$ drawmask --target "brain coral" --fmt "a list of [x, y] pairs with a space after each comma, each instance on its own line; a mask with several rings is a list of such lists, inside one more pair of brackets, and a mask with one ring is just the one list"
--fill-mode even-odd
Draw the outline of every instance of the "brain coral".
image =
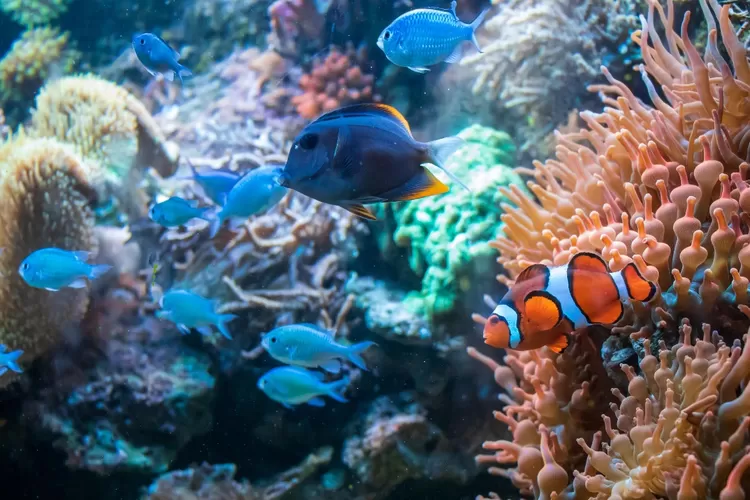
[[[522, 490], [539, 498], [597, 498], [745, 498], [739, 481], [749, 465], [746, 455], [750, 408], [750, 353], [748, 332], [748, 285], [750, 278], [750, 203], [748, 179], [750, 168], [750, 64], [729, 18], [729, 6], [720, 7], [716, 0], [700, 2], [710, 31], [704, 54], [699, 53], [687, 35], [691, 12], [686, 13], [679, 32], [674, 29], [674, 4], [668, 0], [666, 9], [654, 0], [633, 39], [639, 45], [644, 63], [639, 69], [652, 104], [639, 100], [628, 87], [602, 68], [609, 84], [594, 86], [606, 104], [602, 113], [583, 112], [580, 116], [587, 126], [574, 134], [557, 134], [556, 158], [522, 171], [534, 177], [527, 185], [540, 202], [513, 187], [504, 191], [515, 206], [506, 207], [504, 235], [493, 243], [511, 277], [533, 263], [564, 264], [578, 251], [598, 251], [615, 271], [632, 262], [662, 290], [649, 304], [633, 303], [599, 353], [585, 333], [578, 334], [572, 354], [553, 355], [545, 349], [523, 353], [509, 352], [503, 367], [473, 350], [469, 352], [494, 370], [496, 379], [510, 394], [506, 410], [495, 415], [513, 430], [513, 442], [488, 442], [484, 447], [498, 452], [480, 461], [518, 464], [517, 468], [503, 472]], [[606, 385], [617, 381], [606, 371], [619, 367], [626, 378], [627, 392]], [[603, 403], [602, 420], [596, 422], [587, 411], [597, 412]], [[638, 354], [640, 371], [625, 362]], [[702, 325], [702, 334], [693, 336], [693, 325]], [[719, 32], [728, 58], [719, 50]], [[588, 358], [574, 354], [588, 348]], [[609, 342], [626, 346], [610, 350]]]
[[0, 0], [0, 9], [11, 16], [15, 21], [29, 28], [44, 25], [54, 20], [66, 11], [67, 11], [69, 0]]
[[62, 74], [71, 70], [75, 60], [75, 53], [66, 49], [69, 35], [48, 27], [31, 29], [23, 33], [19, 39], [15, 41], [10, 49], [0, 62], [0, 94], [4, 100], [26, 101], [31, 99], [51, 74]]
[[171, 175], [176, 168], [177, 158], [176, 148], [166, 141], [153, 119], [141, 102], [124, 89], [110, 82], [92, 75], [60, 78], [45, 86], [36, 99], [36, 106], [32, 113], [30, 135], [37, 137], [53, 137], [70, 144], [92, 166], [91, 181], [103, 201], [117, 201], [122, 212], [131, 215], [142, 215], [146, 202], [141, 192], [135, 188], [146, 167], [153, 167], [163, 176]]
[[[86, 290], [65, 289], [65, 293], [55, 293], [30, 287], [23, 281], [17, 271], [22, 260], [31, 252], [44, 247], [56, 247], [73, 250], [95, 250], [93, 231], [94, 221], [90, 203], [94, 195], [86, 179], [86, 171], [79, 158], [71, 148], [52, 139], [34, 139], [18, 136], [5, 143], [0, 150], [0, 246], [5, 250], [0, 255], [0, 269], [3, 275], [0, 285], [0, 343], [8, 345], [10, 349], [23, 349], [25, 353], [21, 360], [26, 363], [43, 354], [56, 343], [63, 331], [77, 326], [86, 308], [88, 298]], [[7, 375], [0, 379], [0, 384], [5, 384], [12, 378]]]
[[[514, 146], [508, 134], [488, 128], [475, 125], [457, 134], [468, 142], [452, 156], [445, 167], [456, 175], [472, 189], [471, 194], [447, 180], [452, 189], [446, 195], [386, 206], [379, 211], [392, 210], [396, 227], [391, 240], [396, 246], [408, 249], [410, 269], [422, 279], [422, 290], [411, 297], [410, 304], [420, 306], [430, 319], [452, 313], [469, 290], [491, 286], [498, 267], [493, 263], [494, 251], [486, 242], [497, 235], [502, 210], [501, 204], [508, 201], [497, 188], [514, 185], [523, 190], [521, 178], [507, 165], [514, 161]], [[386, 251], [390, 242], [381, 239], [381, 245]]]

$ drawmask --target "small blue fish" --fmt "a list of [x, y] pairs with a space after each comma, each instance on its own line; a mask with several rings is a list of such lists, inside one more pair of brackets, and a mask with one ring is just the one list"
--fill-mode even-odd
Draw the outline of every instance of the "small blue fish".
[[216, 204], [220, 206], [224, 206], [228, 194], [241, 177], [238, 173], [208, 167], [198, 170], [191, 163], [192, 179], [200, 185], [206, 195]]
[[180, 54], [169, 46], [165, 41], [156, 35], [149, 33], [144, 33], [133, 37], [132, 44], [135, 53], [139, 60], [150, 74], [155, 76], [160, 73], [168, 81], [174, 81], [175, 74], [183, 84], [183, 77], [192, 75], [191, 71], [186, 68], [179, 63]]
[[341, 394], [349, 384], [348, 378], [329, 383], [324, 382], [322, 373], [309, 371], [305, 369], [296, 367], [280, 367], [270, 370], [259, 379], [257, 386], [270, 398], [289, 408], [293, 405], [304, 403], [318, 407], [325, 407], [325, 401], [320, 396], [325, 395], [343, 403], [348, 402]]
[[19, 273], [26, 283], [32, 287], [46, 289], [52, 291], [57, 291], [64, 287], [79, 288], [85, 287], [86, 283], [85, 279], [92, 281], [101, 276], [111, 269], [111, 265], [94, 265], [87, 263], [91, 253], [86, 251], [71, 251], [54, 248], [44, 248], [34, 252], [25, 258], [19, 267]]
[[17, 373], [23, 373], [23, 371], [17, 363], [18, 358], [25, 352], [22, 350], [16, 350], [11, 352], [7, 352], [7, 346], [3, 344], [0, 344], [0, 376], [6, 373], [9, 369]]
[[472, 23], [466, 24], [459, 19], [456, 13], [457, 2], [453, 0], [450, 9], [430, 8], [415, 9], [400, 16], [384, 29], [377, 41], [377, 45], [391, 62], [399, 66], [406, 67], [418, 73], [424, 73], [430, 70], [426, 67], [442, 62], [453, 63], [461, 59], [463, 42], [471, 41], [479, 52], [482, 53], [475, 36], [475, 31], [485, 18], [488, 9], [484, 10]]
[[347, 359], [363, 370], [367, 370], [366, 364], [359, 354], [376, 344], [370, 341], [363, 342], [347, 347], [336, 342], [333, 337], [333, 332], [324, 330], [313, 324], [295, 324], [279, 327], [264, 335], [261, 342], [266, 351], [275, 359], [284, 363], [312, 368], [320, 367], [332, 373], [338, 373], [341, 368], [340, 359]]
[[188, 201], [178, 197], [172, 197], [162, 202], [153, 205], [149, 211], [148, 215], [151, 220], [165, 227], [172, 227], [184, 225], [190, 220], [194, 218], [199, 218], [208, 221], [212, 220], [207, 216], [208, 208], [199, 208], [196, 201]]
[[217, 303], [194, 293], [183, 290], [170, 290], [161, 297], [160, 304], [161, 310], [156, 313], [157, 317], [174, 322], [183, 334], [190, 334], [190, 328], [195, 328], [204, 335], [210, 335], [212, 332], [209, 326], [214, 325], [226, 339], [232, 339], [226, 324], [238, 316], [231, 314], [220, 314], [215, 311]]
[[281, 167], [269, 166], [261, 166], [245, 174], [235, 185], [226, 197], [226, 202], [213, 221], [210, 233], [211, 238], [215, 235], [225, 220], [231, 217], [245, 218], [266, 211], [280, 201], [288, 190], [277, 183], [281, 172]]

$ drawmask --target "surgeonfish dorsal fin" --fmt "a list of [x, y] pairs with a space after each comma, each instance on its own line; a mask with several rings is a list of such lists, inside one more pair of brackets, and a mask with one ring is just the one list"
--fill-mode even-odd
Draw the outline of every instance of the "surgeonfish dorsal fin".
[[545, 265], [541, 264], [533, 264], [523, 270], [516, 279], [516, 283], [521, 283], [527, 281], [541, 278], [543, 281], [543, 285], [541, 289], [547, 288], [550, 274], [549, 268]]
[[581, 311], [589, 324], [614, 324], [620, 321], [624, 312], [623, 306], [617, 285], [609, 270], [605, 261], [598, 254], [587, 252], [581, 252], [574, 255], [568, 265], [567, 271], [570, 293], [575, 303]]
[[558, 299], [546, 291], [540, 290], [536, 290], [528, 293], [524, 299], [524, 320], [528, 322], [536, 331], [546, 331], [555, 328], [563, 319], [563, 314], [562, 307]]
[[402, 114], [395, 107], [380, 103], [365, 103], [363, 104], [356, 104], [345, 106], [320, 116], [315, 122], [322, 122], [341, 118], [359, 116], [376, 115], [387, 118], [395, 122], [411, 136], [411, 131], [408, 122]]
[[653, 298], [657, 291], [656, 285], [645, 278], [632, 261], [621, 270], [621, 275], [626, 286], [630, 299], [642, 302], [648, 302]]

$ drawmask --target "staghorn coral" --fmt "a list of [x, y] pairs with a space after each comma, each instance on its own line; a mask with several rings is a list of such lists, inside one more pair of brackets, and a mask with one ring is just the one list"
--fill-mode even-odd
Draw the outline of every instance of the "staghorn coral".
[[[0, 247], [5, 249], [0, 255], [0, 269], [4, 270], [0, 285], [0, 294], [3, 311], [0, 317], [0, 342], [12, 348], [26, 351], [21, 361], [27, 363], [44, 354], [57, 343], [64, 332], [77, 328], [88, 303], [87, 290], [68, 290], [64, 293], [56, 293], [29, 287], [16, 271], [22, 260], [34, 250], [51, 246], [73, 250], [95, 250], [93, 231], [94, 218], [90, 205], [94, 195], [86, 178], [86, 170], [79, 158], [71, 148], [52, 139], [32, 139], [21, 135], [11, 139], [0, 147], [0, 198], [2, 202], [0, 213]], [[6, 384], [14, 378], [8, 374], [0, 379], [0, 384]]]
[[89, 175], [103, 202], [116, 201], [119, 210], [132, 217], [145, 214], [146, 201], [138, 188], [139, 181], [143, 178], [145, 168], [152, 167], [163, 176], [172, 174], [176, 167], [178, 153], [174, 145], [166, 141], [158, 127], [144, 105], [123, 88], [92, 75], [61, 78], [47, 85], [36, 98], [36, 106], [32, 113], [30, 134], [37, 137], [54, 137], [72, 145], [80, 155], [90, 163], [91, 171]]
[[[646, 340], [639, 375], [631, 365], [621, 364], [628, 381], [627, 395], [614, 388], [610, 412], [602, 412], [599, 425], [586, 419], [602, 407], [593, 395], [606, 394], [606, 387], [601, 387], [602, 378], [572, 371], [569, 363], [576, 358], [568, 354], [557, 355], [544, 350], [521, 353], [508, 351], [505, 367], [472, 349], [468, 352], [495, 372], [495, 381], [509, 394], [501, 398], [510, 403], [502, 412], [495, 412], [495, 417], [509, 426], [514, 439], [485, 442], [483, 447], [495, 453], [478, 457], [478, 462], [492, 465], [490, 472], [507, 477], [524, 493], [539, 498], [599, 499], [712, 498], [726, 500], [743, 498], [742, 477], [748, 467], [747, 451], [750, 423], [750, 392], [747, 382], [750, 371], [750, 334], [746, 335], [742, 349], [739, 340], [728, 346], [706, 323], [695, 340], [689, 321], [684, 321], [680, 328], [681, 340], [670, 349], [663, 343], [652, 353], [650, 340]], [[594, 352], [586, 361], [589, 368], [599, 363]], [[516, 463], [513, 469], [500, 469], [496, 465]]]
[[[507, 2], [497, 2], [494, 13], [476, 33], [484, 52], [466, 56], [457, 67], [448, 69], [447, 79], [470, 80], [466, 94], [479, 96], [479, 111], [486, 113], [487, 103], [495, 103], [495, 112], [501, 116], [512, 115], [521, 141], [521, 153], [531, 149], [533, 153], [542, 149], [542, 139], [558, 124], [564, 122], [567, 112], [587, 96], [583, 93], [571, 91], [594, 79], [598, 74], [597, 68], [611, 53], [616, 53], [638, 21], [634, 8], [640, 0], [597, 0], [582, 2], [567, 0], [514, 0]], [[447, 85], [455, 90], [456, 85]]]
[[[747, 103], [750, 66], [729, 19], [729, 6], [720, 7], [715, 0], [700, 2], [710, 29], [704, 56], [698, 53], [688, 36], [689, 12], [684, 17], [679, 35], [674, 29], [674, 5], [669, 0], [666, 9], [654, 0], [633, 39], [640, 47], [644, 63], [639, 69], [653, 104], [638, 100], [627, 86], [602, 69], [610, 84], [591, 87], [602, 95], [606, 108], [602, 113], [583, 112], [579, 114], [588, 127], [575, 133], [557, 134], [556, 158], [521, 171], [534, 177], [527, 185], [540, 202], [516, 189], [503, 190], [516, 206], [506, 206], [504, 236], [493, 242], [507, 271], [513, 276], [532, 263], [565, 264], [576, 251], [598, 251], [616, 271], [632, 260], [662, 290], [649, 304], [627, 303], [628, 312], [601, 348], [601, 358], [587, 336], [579, 336], [573, 352], [588, 344], [595, 354], [584, 361], [598, 372], [589, 376], [565, 367], [569, 354], [555, 356], [544, 350], [508, 354], [505, 367], [472, 350], [468, 352], [494, 370], [496, 380], [513, 396], [506, 411], [495, 416], [510, 426], [514, 442], [485, 443], [496, 454], [478, 459], [483, 462], [519, 464], [505, 473], [520, 490], [540, 498], [744, 498], [740, 483], [746, 468], [750, 406], [747, 378], [750, 373], [750, 336], [739, 341], [748, 324], [749, 228]], [[619, 379], [612, 369], [619, 366], [626, 379], [628, 396], [613, 387], [614, 404], [598, 425], [571, 412], [578, 406], [594, 410], [607, 390], [592, 385]], [[703, 324], [702, 333], [694, 341], [691, 324]], [[638, 353], [640, 373], [626, 362]], [[719, 30], [729, 61], [718, 49]], [[662, 98], [653, 83], [661, 85]]]
[[11, 16], [17, 22], [27, 28], [46, 25], [67, 11], [68, 5], [70, 0], [0, 0], [0, 9]]
[[321, 114], [338, 108], [344, 105], [362, 102], [380, 102], [380, 97], [373, 92], [374, 76], [368, 72], [370, 68], [365, 45], [360, 46], [357, 50], [351, 42], [343, 52], [334, 46], [324, 58], [318, 57], [314, 58], [311, 71], [300, 78], [299, 84], [303, 94], [292, 98], [292, 102], [297, 108], [299, 115], [307, 119], [313, 119]]
[[523, 189], [521, 178], [505, 165], [514, 163], [514, 147], [509, 135], [495, 130], [475, 125], [460, 132], [458, 136], [466, 141], [466, 145], [454, 153], [445, 167], [470, 187], [471, 194], [454, 184], [446, 195], [402, 203], [378, 207], [379, 216], [384, 213], [393, 218], [395, 230], [378, 235], [381, 251], [398, 263], [403, 259], [401, 254], [391, 246], [409, 249], [408, 261], [411, 271], [422, 280], [421, 290], [406, 300], [432, 323], [439, 324], [439, 319], [456, 312], [462, 305], [461, 301], [471, 302], [468, 296], [471, 289], [484, 290], [492, 285], [494, 275], [498, 269], [492, 262], [494, 251], [486, 242], [496, 236], [500, 226], [501, 204], [505, 201], [497, 188], [515, 185]]
[[15, 41], [10, 49], [0, 62], [0, 95], [4, 101], [19, 101], [24, 103], [32, 98], [51, 75], [57, 76], [71, 71], [75, 62], [76, 54], [67, 48], [69, 35], [53, 28], [44, 27], [31, 29], [23, 33], [19, 39]]

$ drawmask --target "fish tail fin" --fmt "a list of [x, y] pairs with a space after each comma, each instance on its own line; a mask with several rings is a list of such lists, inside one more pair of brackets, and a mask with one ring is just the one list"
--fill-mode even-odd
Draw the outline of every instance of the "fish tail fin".
[[625, 284], [629, 298], [641, 302], [648, 302], [653, 298], [657, 290], [656, 285], [644, 277], [632, 261], [622, 269], [620, 273]]
[[193, 76], [192, 72], [189, 69], [182, 65], [178, 64], [177, 70], [175, 72], [176, 76], [180, 79], [181, 84], [184, 84], [184, 78]]
[[16, 360], [25, 352], [22, 350], [17, 350], [12, 352], [7, 355], [6, 366], [10, 369], [17, 373], [23, 373], [23, 371], [17, 363]]
[[227, 324], [239, 316], [232, 314], [223, 314], [218, 316], [216, 323], [216, 325], [221, 334], [227, 339], [232, 340], [232, 337], [229, 331]]
[[222, 225], [224, 221], [223, 209], [218, 211], [214, 212], [210, 220], [210, 229], [209, 236], [211, 239], [215, 237]]
[[375, 342], [370, 341], [366, 341], [350, 346], [347, 350], [347, 359], [357, 366], [359, 368], [366, 371], [369, 371], [365, 363], [360, 354], [372, 346], [377, 345]]
[[484, 53], [480, 46], [476, 38], [476, 32], [477, 28], [481, 25], [484, 20], [490, 9], [487, 8], [481, 12], [473, 22], [469, 25], [471, 29], [471, 41], [479, 53]]
[[450, 156], [461, 147], [467, 143], [459, 137], [454, 136], [440, 139], [427, 143], [428, 151], [431, 160], [436, 166], [447, 174], [452, 180], [471, 193], [471, 190], [456, 176], [444, 166]]
[[343, 378], [343, 379], [326, 384], [326, 394], [333, 399], [342, 403], [347, 403], [348, 401], [342, 394], [346, 389], [349, 385], [350, 381], [348, 377]]
[[93, 281], [107, 273], [113, 266], [106, 264], [102, 264], [98, 265], [91, 266], [91, 268], [88, 276], [89, 280]]

